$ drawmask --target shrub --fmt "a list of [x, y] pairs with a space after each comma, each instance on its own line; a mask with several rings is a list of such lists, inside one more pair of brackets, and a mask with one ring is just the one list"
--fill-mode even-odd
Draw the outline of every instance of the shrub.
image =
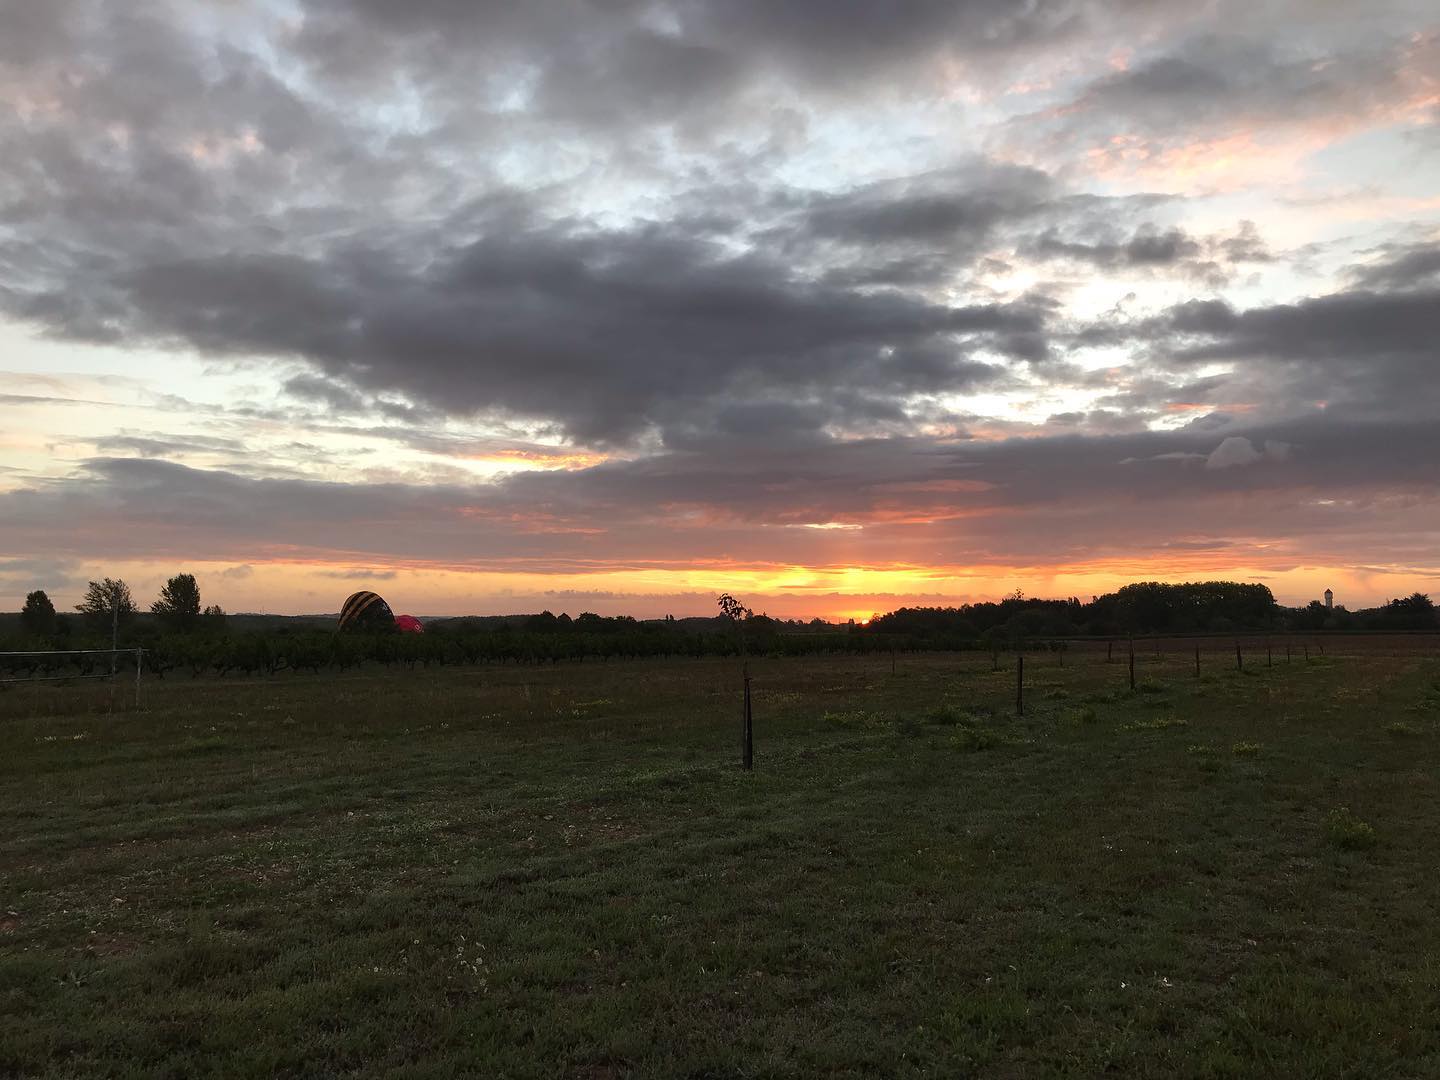
[[1196, 756], [1198, 767], [1202, 772], [1211, 774], [1219, 772], [1221, 768], [1220, 762], [1215, 755], [1215, 747], [1205, 744], [1192, 744], [1187, 747], [1187, 753]]
[[871, 728], [882, 726], [885, 722], [885, 718], [881, 714], [860, 710], [849, 710], [834, 712], [827, 711], [822, 718], [824, 722], [835, 727], [848, 728], [856, 727]]
[[1331, 811], [1327, 818], [1326, 831], [1327, 838], [1330, 843], [1344, 850], [1362, 850], [1374, 847], [1378, 840], [1378, 836], [1373, 826], [1357, 818], [1344, 806]]
[[958, 731], [951, 738], [951, 743], [958, 749], [964, 752], [977, 752], [991, 748], [1000, 744], [1002, 740], [996, 732], [985, 728], [966, 727]]
[[951, 705], [941, 705], [930, 710], [925, 716], [925, 721], [931, 724], [943, 726], [956, 726], [962, 722], [962, 713]]
[[1139, 720], [1122, 726], [1122, 730], [1127, 731], [1162, 730], [1173, 728], [1185, 728], [1189, 726], [1187, 720], [1174, 717], [1156, 717], [1149, 720]]
[[1083, 706], [1069, 708], [1063, 711], [1058, 720], [1063, 726], [1074, 727], [1096, 724], [1100, 718], [1096, 710], [1089, 706]]

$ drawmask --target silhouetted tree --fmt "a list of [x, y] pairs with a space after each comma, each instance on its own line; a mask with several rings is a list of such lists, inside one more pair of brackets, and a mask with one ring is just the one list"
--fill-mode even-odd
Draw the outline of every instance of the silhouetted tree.
[[736, 624], [753, 616], [753, 612], [729, 594], [725, 593], [718, 598], [717, 603], [723, 616]]
[[[101, 582], [89, 581], [85, 597], [76, 607], [93, 629], [102, 631], [109, 630], [112, 648], [117, 647], [120, 628], [129, 622], [137, 610], [128, 586], [123, 580], [104, 578]], [[115, 670], [115, 658], [111, 657], [111, 672]]]
[[1326, 622], [1330, 616], [1330, 612], [1320, 600], [1312, 600], [1306, 607], [1299, 609], [1291, 616], [1290, 621], [1296, 630], [1317, 630], [1325, 628]]
[[122, 579], [111, 579], [107, 577], [98, 582], [89, 581], [83, 600], [75, 607], [95, 629], [108, 629], [118, 625], [123, 626], [133, 617], [137, 610], [128, 586]]
[[1434, 603], [1427, 594], [1417, 592], [1405, 598], [1392, 599], [1382, 610], [1382, 621], [1388, 627], [1398, 629], [1433, 629], [1436, 625], [1436, 611]]
[[224, 631], [226, 624], [226, 613], [223, 608], [218, 605], [209, 605], [202, 611], [201, 622], [204, 629], [214, 632]]
[[746, 621], [753, 619], [753, 612], [729, 594], [725, 593], [718, 598], [717, 602], [723, 617], [730, 621], [735, 628], [739, 636], [740, 651], [743, 656], [747, 652], [745, 631]]
[[27, 633], [41, 637], [50, 637], [55, 633], [57, 616], [52, 602], [42, 589], [28, 593], [21, 614], [21, 622]]
[[190, 631], [198, 625], [201, 613], [201, 602], [200, 593], [194, 574], [182, 573], [169, 579], [161, 589], [160, 596], [151, 606], [151, 612], [158, 617], [167, 628], [176, 631]]

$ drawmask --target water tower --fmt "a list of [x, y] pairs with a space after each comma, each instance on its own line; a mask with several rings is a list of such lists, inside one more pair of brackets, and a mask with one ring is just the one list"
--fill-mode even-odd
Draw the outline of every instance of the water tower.
[[1324, 603], [1327, 610], [1333, 610], [1333, 603], [1334, 595], [1331, 589], [1327, 588], [1324, 593]]

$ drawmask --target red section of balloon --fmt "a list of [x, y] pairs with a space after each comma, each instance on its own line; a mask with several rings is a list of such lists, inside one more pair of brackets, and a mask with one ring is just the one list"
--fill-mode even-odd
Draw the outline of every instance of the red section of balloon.
[[410, 615], [400, 615], [395, 617], [395, 625], [398, 630], [403, 633], [424, 633], [424, 628], [420, 620]]

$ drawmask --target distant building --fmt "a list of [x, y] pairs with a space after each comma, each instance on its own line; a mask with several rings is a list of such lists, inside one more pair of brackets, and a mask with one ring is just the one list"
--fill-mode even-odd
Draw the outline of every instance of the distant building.
[[1333, 591], [1327, 588], [1324, 593], [1324, 603], [1327, 610], [1333, 610], [1333, 604], [1334, 596]]

